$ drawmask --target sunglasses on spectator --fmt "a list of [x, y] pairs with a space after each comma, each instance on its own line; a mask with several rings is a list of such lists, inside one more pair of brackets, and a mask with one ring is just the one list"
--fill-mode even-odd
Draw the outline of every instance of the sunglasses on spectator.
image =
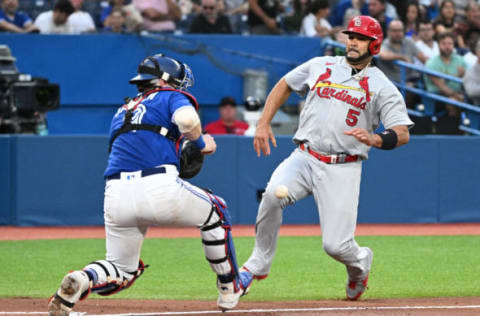
[[215, 8], [215, 6], [202, 6], [204, 10], [214, 10]]

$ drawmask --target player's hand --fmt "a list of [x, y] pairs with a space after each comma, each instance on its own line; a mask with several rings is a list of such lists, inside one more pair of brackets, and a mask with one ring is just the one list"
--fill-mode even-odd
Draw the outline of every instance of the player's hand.
[[373, 146], [377, 147], [379, 140], [381, 145], [381, 140], [379, 136], [374, 134], [369, 133], [368, 131], [362, 128], [354, 128], [354, 129], [347, 131], [344, 132], [344, 134], [349, 135], [354, 137], [360, 142], [365, 144], [369, 146]]
[[271, 141], [274, 147], [277, 147], [276, 140], [273, 132], [271, 128], [270, 124], [263, 124], [259, 123], [256, 128], [255, 132], [254, 141], [254, 149], [256, 152], [258, 157], [260, 157], [262, 151], [264, 155], [270, 155], [270, 146], [269, 141]]
[[206, 145], [201, 151], [202, 154], [207, 155], [213, 154], [216, 150], [217, 145], [213, 137], [209, 134], [204, 134], [203, 137], [204, 141]]

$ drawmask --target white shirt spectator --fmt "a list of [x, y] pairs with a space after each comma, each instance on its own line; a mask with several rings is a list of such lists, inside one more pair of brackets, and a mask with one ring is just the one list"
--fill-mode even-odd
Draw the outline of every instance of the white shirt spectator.
[[467, 65], [467, 69], [471, 68], [472, 67], [476, 64], [478, 59], [477, 55], [476, 55], [471, 52], [467, 52], [463, 57]]
[[41, 13], [36, 19], [34, 23], [39, 30], [41, 34], [73, 34], [73, 29], [71, 25], [70, 25], [68, 21], [64, 24], [56, 25], [53, 20], [53, 10]]
[[71, 25], [74, 34], [80, 34], [84, 33], [93, 32], [96, 30], [95, 25], [93, 19], [88, 12], [82, 11], [76, 11], [69, 16], [67, 23]]
[[323, 18], [319, 21], [318, 21], [316, 17], [313, 13], [309, 13], [308, 15], [304, 17], [301, 28], [300, 33], [301, 36], [312, 37], [317, 36], [317, 31], [316, 26], [319, 25], [322, 27], [326, 28], [329, 30], [333, 29], [332, 28], [330, 24], [327, 20]]
[[434, 56], [439, 55], [439, 49], [438, 44], [435, 40], [433, 43], [432, 47], [429, 46], [424, 42], [420, 40], [416, 42], [415, 43], [416, 47], [429, 59]]
[[464, 88], [466, 93], [475, 105], [480, 105], [480, 64], [477, 63], [467, 70], [465, 75], [463, 79]]

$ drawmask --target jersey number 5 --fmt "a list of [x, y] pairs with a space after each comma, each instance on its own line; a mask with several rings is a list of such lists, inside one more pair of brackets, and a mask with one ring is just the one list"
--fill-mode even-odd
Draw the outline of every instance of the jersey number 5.
[[358, 121], [358, 117], [360, 114], [360, 112], [353, 109], [349, 109], [349, 111], [347, 114], [347, 116], [346, 121], [345, 119], [347, 125], [352, 127], [356, 125]]

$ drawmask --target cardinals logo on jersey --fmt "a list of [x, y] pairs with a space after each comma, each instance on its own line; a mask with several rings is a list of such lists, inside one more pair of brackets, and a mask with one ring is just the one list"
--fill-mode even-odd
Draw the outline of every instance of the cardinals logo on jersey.
[[[331, 68], [327, 68], [324, 74], [320, 74], [315, 84], [310, 91], [314, 91], [316, 88], [316, 94], [321, 98], [329, 99], [334, 98], [341, 101], [354, 106], [363, 110], [366, 108], [366, 103], [370, 101], [370, 95], [372, 94], [369, 90], [368, 81], [368, 77], [364, 77], [359, 83], [360, 87], [355, 87], [332, 83], [329, 79], [332, 74]], [[350, 94], [350, 91], [364, 92], [367, 97], [360, 97], [362, 98], [354, 97]]]
[[[333, 83], [329, 80], [332, 74], [332, 70], [326, 67], [326, 71], [318, 76], [316, 82], [310, 90], [315, 92], [317, 96], [324, 99], [329, 99], [333, 98], [355, 107], [357, 109], [351, 108], [348, 110], [347, 117], [345, 121], [347, 125], [352, 127], [356, 125], [359, 117], [361, 113], [360, 110], [365, 110], [367, 103], [371, 101], [371, 96], [373, 93], [369, 90], [368, 77], [363, 77], [358, 83], [359, 87], [349, 86], [341, 84]], [[358, 94], [360, 92], [360, 97]]]

